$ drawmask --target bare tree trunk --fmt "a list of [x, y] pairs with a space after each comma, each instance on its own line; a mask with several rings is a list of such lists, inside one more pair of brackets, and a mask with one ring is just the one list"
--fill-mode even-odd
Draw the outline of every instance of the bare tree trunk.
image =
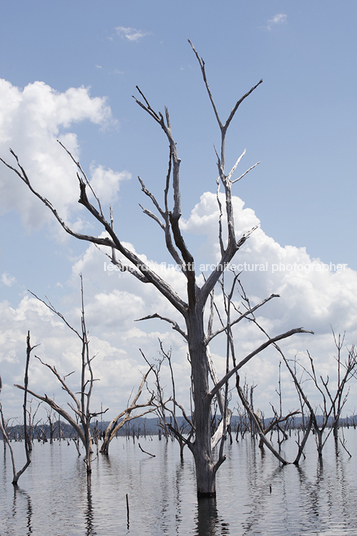
[[209, 368], [207, 352], [207, 347], [205, 344], [203, 326], [203, 311], [194, 312], [188, 315], [187, 322], [188, 342], [192, 371], [193, 386], [194, 413], [195, 439], [191, 448], [194, 457], [196, 470], [197, 494], [199, 498], [208, 497], [212, 497], [216, 496], [215, 479], [216, 470], [213, 462], [211, 440], [211, 399], [209, 395]]
[[[24, 392], [23, 413], [24, 425], [23, 423], [24, 435], [24, 440], [26, 457], [26, 461], [23, 468], [16, 472], [15, 459], [12, 447], [7, 433], [1, 404], [0, 405], [0, 428], [4, 436], [4, 440], [8, 446], [10, 451], [13, 469], [13, 478], [12, 485], [17, 486], [20, 477], [31, 463], [31, 443], [27, 427], [27, 406], [28, 384], [28, 374], [31, 351], [35, 348], [30, 345], [30, 331], [28, 331], [27, 338], [26, 364], [25, 368], [24, 383]], [[1, 389], [1, 378], [0, 380], [0, 391]]]

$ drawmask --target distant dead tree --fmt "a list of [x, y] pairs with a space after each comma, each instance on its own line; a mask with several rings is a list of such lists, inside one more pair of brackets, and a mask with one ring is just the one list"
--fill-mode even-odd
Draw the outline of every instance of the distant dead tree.
[[[244, 406], [238, 402], [236, 409], [238, 416], [238, 420], [236, 432], [236, 441], [239, 442], [239, 434], [241, 435], [241, 439], [244, 439], [245, 434], [252, 431], [252, 420], [247, 410]], [[243, 384], [240, 380], [240, 388], [242, 391], [245, 398], [248, 402], [249, 396], [251, 401], [253, 396], [250, 396], [256, 386], [254, 385], [249, 386], [245, 377]], [[252, 402], [251, 404], [252, 408], [253, 406]]]
[[[288, 438], [285, 430], [281, 427], [282, 423], [288, 423], [289, 419], [301, 412], [297, 410], [292, 411], [283, 416], [282, 403], [281, 372], [281, 362], [279, 362], [279, 367], [278, 388], [276, 392], [279, 398], [279, 412], [277, 412], [271, 403], [271, 407], [273, 411], [274, 417], [266, 428], [256, 411], [254, 411], [253, 397], [254, 391], [257, 385], [248, 386], [246, 382], [241, 386], [238, 369], [235, 374], [236, 378], [236, 387], [239, 398], [249, 420], [251, 434], [257, 433], [260, 438], [260, 447], [266, 446], [283, 465], [290, 463], [282, 457], [280, 450], [281, 442]], [[240, 315], [237, 320], [244, 318], [253, 323], [270, 340], [269, 335], [257, 320], [255, 313], [257, 307], [252, 307], [239, 276], [241, 275], [235, 273], [229, 294], [225, 291], [224, 280], [221, 281], [222, 292], [226, 299], [226, 304], [225, 309], [227, 317], [229, 318], [229, 310], [232, 306]], [[311, 429], [312, 419], [306, 429], [302, 440], [298, 446], [298, 451], [295, 459], [292, 463], [298, 465]], [[278, 440], [279, 450], [276, 450], [272, 444], [265, 436], [274, 429], [282, 433], [283, 440]], [[227, 340], [227, 347], [229, 347], [232, 354], [233, 362], [235, 365], [235, 346], [232, 328], [233, 322], [228, 330], [226, 328]], [[244, 313], [234, 304], [233, 297], [233, 289], [237, 287]], [[285, 357], [275, 340], [272, 344], [285, 360]]]
[[[312, 429], [315, 435], [318, 454], [321, 458], [323, 448], [333, 429], [337, 438], [337, 430], [342, 410], [347, 400], [349, 391], [345, 392], [346, 385], [352, 378], [356, 378], [357, 362], [357, 355], [355, 345], [348, 349], [347, 360], [343, 363], [341, 359], [341, 352], [344, 338], [339, 335], [337, 340], [333, 332], [334, 341], [338, 352], [337, 359], [337, 376], [336, 389], [334, 394], [329, 384], [330, 382], [329, 376], [325, 378], [317, 375], [315, 368], [314, 360], [308, 350], [307, 352], [310, 368], [308, 369], [295, 359], [292, 364], [275, 341], [273, 345], [280, 354], [293, 380], [298, 396], [301, 408], [302, 416], [305, 406], [308, 410], [309, 417], [303, 428], [304, 432], [302, 441], [298, 443], [299, 448], [298, 453], [294, 463], [298, 464], [310, 432]], [[311, 381], [320, 395], [322, 400], [321, 404], [316, 407], [313, 406], [303, 386], [307, 379]], [[265, 330], [258, 323], [255, 318], [251, 320], [266, 334]], [[304, 374], [298, 377], [297, 370], [300, 366]], [[344, 440], [341, 444], [347, 452]], [[322, 412], [321, 419], [320, 421], [318, 412]]]
[[311, 429], [311, 421], [305, 431], [302, 442], [298, 446], [298, 451], [295, 459], [291, 462], [287, 461], [282, 455], [280, 449], [280, 441], [279, 444], [279, 450], [276, 449], [271, 442], [267, 439], [267, 435], [275, 429], [280, 430], [283, 434], [284, 439], [287, 439], [286, 432], [281, 428], [281, 424], [286, 422], [294, 416], [301, 412], [297, 410], [293, 411], [284, 416], [279, 416], [275, 411], [275, 416], [270, 421], [267, 427], [264, 426], [259, 416], [254, 410], [252, 403], [249, 403], [245, 396], [244, 391], [239, 384], [239, 377], [238, 375], [237, 390], [242, 403], [255, 427], [256, 432], [260, 438], [259, 448], [263, 449], [263, 446], [267, 447], [278, 460], [284, 465], [291, 463], [298, 465]]
[[[28, 428], [28, 418], [27, 399], [29, 390], [28, 389], [28, 375], [31, 352], [37, 346], [31, 347], [30, 336], [30, 332], [28, 332], [27, 337], [26, 360], [23, 391], [24, 389], [23, 412], [23, 426], [26, 461], [22, 468], [18, 472], [16, 469], [14, 452], [8, 435], [4, 418], [1, 401], [0, 404], [0, 428], [2, 432], [4, 440], [9, 447], [13, 470], [13, 477], [12, 484], [17, 487], [20, 476], [26, 471], [31, 462], [31, 454], [32, 446]], [[2, 386], [2, 382], [0, 377], [0, 393]]]
[[57, 418], [56, 421], [54, 415], [56, 415], [51, 406], [49, 406], [46, 411], [48, 425], [49, 427], [49, 434], [50, 444], [52, 444], [54, 439], [55, 431], [58, 426]]
[[37, 414], [41, 406], [42, 402], [37, 403], [34, 409], [32, 407], [32, 401], [29, 402], [28, 413], [28, 433], [30, 440], [30, 447], [32, 450], [32, 445], [34, 441], [35, 437], [36, 430], [38, 431], [42, 420], [41, 418], [37, 418]]
[[345, 393], [345, 389], [346, 385], [352, 378], [357, 379], [357, 353], [355, 345], [348, 349], [347, 350], [347, 358], [345, 362], [342, 361], [341, 351], [343, 347], [345, 339], [345, 334], [336, 336], [333, 330], [332, 331], [334, 342], [337, 352], [336, 360], [337, 366], [337, 384], [336, 395], [338, 396], [333, 397], [329, 386], [329, 377], [323, 383], [330, 401], [333, 407], [333, 430], [335, 438], [337, 440], [341, 413], [347, 399], [349, 392]]
[[[3, 163], [15, 172], [37, 198], [48, 207], [65, 231], [74, 237], [109, 249], [111, 262], [123, 272], [128, 272], [139, 281], [153, 285], [182, 317], [184, 327], [174, 320], [155, 313], [145, 318], [158, 318], [169, 323], [174, 330], [181, 334], [187, 343], [191, 368], [194, 436], [187, 444], [195, 459], [197, 491], [198, 498], [216, 496], [216, 473], [225, 459], [223, 452], [224, 442], [220, 442], [220, 452], [217, 459], [213, 453], [213, 448], [225, 434], [229, 413], [226, 409], [221, 428], [212, 440], [212, 420], [211, 405], [214, 399], [223, 401], [223, 412], [229, 379], [255, 356], [271, 345], [298, 333], [307, 333], [301, 328], [293, 329], [269, 338], [233, 366], [231, 359], [225, 374], [218, 380], [212, 372], [209, 343], [217, 334], [229, 331], [231, 325], [240, 321], [232, 318], [226, 326], [213, 333], [205, 325], [205, 315], [206, 305], [215, 286], [237, 252], [242, 248], [254, 229], [240, 236], [236, 237], [232, 193], [232, 187], [258, 164], [253, 165], [237, 178], [232, 178], [245, 152], [239, 157], [229, 172], [225, 171], [225, 152], [227, 131], [240, 105], [261, 84], [262, 79], [236, 102], [225, 122], [221, 120], [206, 77], [205, 63], [190, 42], [200, 68], [204, 83], [220, 132], [220, 149], [216, 151], [218, 172], [217, 187], [217, 201], [220, 215], [217, 222], [220, 251], [219, 261], [202, 284], [200, 274], [196, 275], [194, 256], [186, 245], [180, 224], [181, 213], [180, 168], [181, 161], [173, 134], [168, 110], [163, 114], [154, 110], [141, 90], [137, 87], [139, 98], [135, 98], [136, 103], [148, 114], [164, 133], [169, 146], [169, 157], [168, 170], [165, 182], [163, 204], [159, 203], [140, 177], [141, 189], [152, 203], [156, 214], [146, 208], [142, 209], [160, 228], [164, 235], [166, 248], [186, 280], [186, 291], [181, 297], [170, 284], [124, 244], [123, 240], [114, 230], [112, 210], [108, 218], [104, 214], [100, 201], [79, 163], [68, 153], [76, 165], [80, 194], [79, 201], [102, 226], [107, 236], [91, 236], [80, 233], [64, 222], [51, 202], [34, 189], [26, 172], [15, 153], [11, 151], [18, 167], [11, 166], [1, 158]], [[273, 295], [254, 307], [255, 311], [274, 296]], [[173, 194], [173, 205], [169, 203], [170, 188]], [[88, 197], [88, 189], [94, 198], [93, 204]], [[220, 185], [224, 191], [220, 194]]]
[[[178, 442], [180, 447], [180, 457], [183, 461], [183, 452], [184, 448], [190, 441], [194, 433], [194, 425], [191, 417], [187, 413], [183, 405], [179, 403], [176, 394], [176, 389], [175, 380], [172, 362], [172, 352], [171, 348], [166, 351], [161, 340], [159, 340], [161, 358], [158, 359], [154, 364], [150, 364], [143, 351], [140, 349], [142, 355], [144, 359], [152, 369], [155, 377], [154, 388], [147, 386], [151, 394], [152, 405], [155, 406], [155, 412], [158, 418], [158, 424], [161, 434], [161, 430], [167, 439], [172, 434]], [[169, 370], [171, 387], [171, 393], [169, 396], [163, 387], [161, 377], [163, 363], [167, 364]], [[179, 411], [183, 418], [183, 423], [179, 424], [177, 412]]]
[[[356, 380], [357, 362], [357, 354], [355, 345], [347, 350], [347, 359], [343, 362], [341, 358], [341, 352], [344, 341], [344, 336], [338, 335], [337, 339], [333, 331], [334, 342], [337, 350], [337, 377], [335, 390], [330, 384], [330, 380], [329, 375], [325, 378], [317, 373], [314, 360], [309, 351], [307, 352], [309, 368], [305, 367], [302, 363], [296, 360], [293, 364], [283, 355], [283, 359], [292, 377], [296, 389], [304, 403], [309, 410], [310, 416], [315, 434], [318, 454], [322, 457], [322, 451], [325, 444], [332, 431], [333, 431], [337, 441], [339, 422], [342, 410], [348, 398], [349, 388], [346, 392], [347, 383], [354, 377]], [[318, 406], [313, 406], [303, 386], [306, 380], [310, 381], [320, 396], [321, 402]], [[296, 364], [302, 368], [304, 376], [298, 378], [296, 371]], [[344, 446], [343, 442], [340, 443]]]

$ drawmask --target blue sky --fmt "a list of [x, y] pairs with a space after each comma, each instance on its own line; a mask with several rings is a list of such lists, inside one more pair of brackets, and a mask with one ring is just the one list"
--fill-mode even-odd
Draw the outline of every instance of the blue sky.
[[[227, 165], [232, 165], [245, 147], [244, 169], [261, 160], [261, 164], [236, 186], [234, 192], [255, 215], [244, 216], [241, 204], [237, 209], [243, 220], [258, 218], [265, 238], [258, 237], [251, 247], [256, 262], [280, 263], [285, 258], [318, 262], [348, 265], [341, 281], [329, 274], [325, 283], [309, 274], [302, 284], [310, 293], [304, 307], [296, 296], [304, 296], [304, 291], [283, 273], [281, 279], [245, 280], [254, 297], [264, 297], [264, 292], [285, 291], [287, 313], [281, 312], [283, 306], [267, 310], [267, 320], [273, 331], [280, 326], [281, 314], [295, 326], [295, 321], [320, 333], [311, 347], [329, 352], [329, 364], [333, 367], [330, 327], [347, 331], [349, 345], [356, 342], [357, 329], [355, 300], [357, 260], [355, 244], [356, 164], [356, 94], [357, 76], [355, 66], [357, 10], [356, 2], [258, 1], [94, 1], [82, 0], [57, 2], [12, 0], [0, 6], [0, 76], [2, 80], [0, 112], [0, 156], [10, 161], [9, 146], [17, 153], [40, 189], [74, 222], [85, 227], [85, 214], [77, 209], [75, 172], [55, 141], [60, 138], [68, 144], [105, 196], [103, 181], [113, 181], [107, 197], [114, 202], [116, 230], [141, 253], [158, 262], [168, 261], [157, 229], [143, 216], [137, 203], [144, 201], [136, 178], [139, 174], [151, 190], [160, 198], [167, 167], [167, 144], [160, 130], [132, 99], [137, 84], [157, 111], [168, 105], [174, 134], [182, 160], [181, 173], [183, 217], [187, 222], [188, 242], [203, 261], [208, 257], [215, 230], [208, 232], [191, 212], [204, 192], [214, 192], [217, 170], [213, 144], [219, 145], [219, 133], [188, 37], [205, 60], [210, 86], [223, 119], [227, 117], [236, 100], [263, 77], [264, 82], [243, 104], [228, 134]], [[143, 300], [143, 309], [154, 307], [151, 295], [144, 297], [132, 282], [105, 280], [95, 270], [105, 262], [88, 251], [88, 245], [65, 237], [49, 216], [7, 169], [0, 167], [0, 299], [3, 309], [3, 341], [0, 366], [8, 393], [16, 375], [22, 373], [21, 342], [30, 328], [36, 340], [43, 340], [49, 328], [39, 328], [42, 312], [28, 299], [27, 289], [49, 298], [75, 322], [78, 296], [77, 269], [83, 269], [90, 303], [97, 303], [90, 315], [98, 346], [103, 350], [105, 342], [112, 345], [108, 355], [124, 356], [131, 371], [123, 388], [123, 401], [136, 381], [139, 358], [135, 353], [147, 336], [147, 352], [155, 352], [154, 342], [159, 332], [174, 349], [184, 346], [162, 326], [139, 328], [130, 337], [130, 345], [117, 335], [118, 327], [108, 326], [98, 312], [118, 292], [124, 292], [129, 304]], [[274, 393], [276, 369], [260, 382]], [[177, 357], [178, 373], [184, 393], [185, 363]], [[201, 216], [211, 205], [208, 197], [203, 200], [197, 213]], [[17, 394], [11, 394], [11, 409], [16, 413]], [[125, 307], [122, 294], [114, 308]], [[99, 368], [103, 378], [108, 377], [104, 364]], [[325, 313], [318, 313], [326, 296]], [[35, 383], [43, 374], [36, 367]], [[107, 393], [113, 388], [106, 379]], [[53, 329], [58, 325], [48, 320]]]

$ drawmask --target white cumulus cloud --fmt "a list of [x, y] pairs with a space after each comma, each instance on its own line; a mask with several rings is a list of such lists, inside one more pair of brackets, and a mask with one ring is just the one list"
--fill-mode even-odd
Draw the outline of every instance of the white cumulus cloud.
[[[19, 157], [34, 187], [49, 200], [56, 203], [56, 208], [65, 220], [70, 221], [72, 209], [77, 206], [78, 186], [75, 179], [76, 166], [58, 143], [58, 138], [72, 154], [74, 158], [79, 159], [79, 147], [76, 134], [69, 130], [77, 123], [87, 120], [101, 127], [113, 122], [110, 108], [105, 98], [91, 97], [88, 87], [70, 88], [64, 92], [58, 92], [43, 82], [34, 82], [21, 89], [0, 78], [0, 156], [15, 168], [16, 161], [9, 153], [10, 146]], [[0, 214], [14, 209], [20, 213], [25, 227], [40, 227], [50, 216], [48, 211], [25, 187], [21, 188], [12, 171], [8, 169], [1, 163], [0, 186]], [[103, 177], [110, 186], [111, 192], [117, 191], [118, 183], [123, 177], [101, 168], [95, 175]]]
[[[156, 313], [175, 320], [185, 327], [179, 315], [152, 285], [143, 284], [129, 274], [107, 269], [110, 260], [91, 244], [86, 251], [73, 266], [73, 282], [64, 288], [76, 288], [64, 295], [65, 310], [61, 310], [76, 328], [79, 324], [80, 312], [79, 308], [78, 273], [82, 272], [84, 279], [86, 316], [92, 351], [97, 356], [93, 362], [96, 378], [94, 402], [97, 409], [101, 404], [111, 407], [107, 417], [113, 417], [116, 410], [124, 408], [132, 389], [140, 383], [141, 373], [145, 368], [139, 347], [151, 362], [159, 356], [159, 338], [167, 350], [171, 347], [179, 401], [189, 408], [190, 374], [185, 341], [167, 322], [157, 319], [138, 322], [139, 318]], [[315, 359], [316, 370], [325, 377], [329, 375], [332, 386], [335, 377], [336, 363], [331, 327], [338, 333], [347, 332], [342, 357], [357, 339], [357, 273], [345, 266], [339, 268], [321, 260], [311, 257], [305, 249], [290, 245], [283, 247], [258, 228], [249, 238], [232, 261], [253, 304], [258, 303], [273, 293], [280, 294], [256, 312], [258, 320], [271, 337], [302, 325], [307, 330], [314, 331], [314, 335], [297, 335], [285, 340], [281, 345], [289, 359], [296, 356], [307, 365], [306, 349]], [[21, 381], [24, 350], [27, 329], [31, 330], [34, 343], [42, 342], [36, 354], [54, 363], [63, 375], [75, 369], [78, 377], [80, 363], [78, 341], [43, 305], [33, 298], [26, 297], [13, 309], [5, 302], [0, 302], [0, 362], [6, 395], [12, 390], [12, 384]], [[197, 261], [196, 270], [201, 263], [214, 264], [218, 260], [217, 229], [218, 208], [215, 194], [206, 191], [183, 226], [185, 234], [194, 233], [202, 236], [201, 247], [194, 254]], [[255, 391], [256, 407], [270, 415], [270, 402], [274, 403], [278, 374], [279, 354], [271, 348], [258, 355], [242, 369], [242, 378], [246, 377], [249, 384], [257, 384]], [[243, 358], [265, 340], [265, 336], [250, 322], [242, 322], [234, 328], [237, 361]], [[186, 295], [185, 277], [173, 268], [142, 255], [143, 261], [149, 262], [184, 300]], [[260, 223], [254, 211], [245, 207], [241, 199], [233, 197], [237, 238]], [[46, 370], [34, 359], [31, 366], [31, 385], [34, 390], [41, 391], [45, 385], [48, 392], [60, 397], [60, 390]], [[225, 367], [225, 341], [223, 335], [210, 345], [218, 375], [223, 375]], [[283, 393], [285, 408], [290, 410], [299, 408], [293, 385], [287, 373], [283, 371]], [[351, 383], [351, 392], [344, 411], [353, 411], [355, 405], [356, 385]], [[16, 405], [21, 406], [21, 395], [15, 399], [8, 398], [12, 414]], [[217, 289], [217, 306], [222, 310], [222, 300]], [[236, 291], [234, 301], [237, 306], [241, 300]], [[162, 382], [169, 386], [169, 377]], [[135, 246], [124, 244], [133, 250]]]
[[1, 280], [4, 285], [8, 287], [11, 287], [14, 283], [16, 280], [16, 278], [12, 276], [11, 276], [6, 272], [2, 274]]
[[117, 35], [121, 37], [122, 39], [126, 39], [130, 41], [138, 41], [145, 36], [148, 35], [147, 32], [143, 32], [142, 30], [138, 30], [134, 28], [130, 27], [127, 27], [119, 26], [115, 28]]
[[279, 25], [283, 24], [287, 22], [287, 15], [282, 13], [277, 13], [279, 14], [273, 15], [275, 16], [268, 20], [267, 27], [268, 30], [272, 30], [273, 26], [275, 25]]
[[[334, 349], [331, 327], [338, 333], [346, 332], [346, 347], [357, 341], [357, 306], [355, 300], [357, 289], [357, 273], [345, 266], [337, 266], [311, 257], [305, 249], [290, 245], [283, 247], [258, 228], [250, 237], [232, 261], [231, 267], [241, 272], [241, 280], [252, 303], [258, 303], [273, 293], [281, 296], [272, 300], [257, 312], [258, 319], [271, 336], [299, 327], [314, 331], [315, 335], [297, 335], [285, 341], [282, 345], [288, 357], [293, 358], [296, 354], [304, 361], [307, 348], [315, 358], [317, 369], [333, 378], [335, 369]], [[186, 406], [188, 394], [186, 347], [180, 336], [172, 330], [170, 325], [160, 320], [137, 322], [138, 318], [155, 313], [176, 320], [184, 330], [182, 319], [153, 286], [142, 284], [127, 273], [108, 271], [108, 259], [91, 244], [83, 256], [72, 268], [76, 278], [79, 272], [87, 274], [89, 295], [88, 304], [88, 320], [106, 341], [125, 352], [131, 367], [140, 367], [140, 357], [136, 351], [140, 346], [150, 359], [158, 355], [158, 337], [173, 348], [173, 359], [178, 371], [177, 385]], [[202, 236], [201, 246], [195, 253], [197, 273], [206, 263], [208, 272], [220, 256], [217, 240], [218, 207], [215, 194], [206, 192], [192, 211], [190, 216], [183, 225], [185, 234], [194, 233]], [[274, 400], [279, 358], [274, 350], [270, 349], [250, 362], [241, 373], [250, 381], [259, 384], [256, 390], [257, 404], [269, 413], [269, 402]], [[240, 323], [235, 330], [237, 360], [241, 359], [266, 339], [250, 322]], [[244, 202], [239, 197], [233, 197], [237, 238], [260, 223], [253, 210], [244, 206]], [[174, 269], [142, 255], [141, 258], [153, 268], [185, 299], [186, 285], [184, 276]], [[225, 365], [224, 354], [224, 342], [221, 337], [212, 347], [218, 373], [223, 374]], [[295, 398], [293, 385], [287, 376], [285, 395], [289, 404], [294, 408]], [[217, 290], [216, 295], [218, 308], [223, 305]], [[236, 305], [241, 301], [237, 292], [234, 297]], [[129, 249], [134, 250], [133, 244], [125, 244]], [[89, 286], [92, 279], [95, 283], [90, 291]]]
[[131, 179], [131, 175], [128, 171], [116, 172], [110, 169], [106, 169], [100, 165], [96, 167], [92, 166], [91, 169], [91, 178], [90, 182], [93, 189], [101, 201], [101, 203], [107, 204], [111, 204], [115, 201], [122, 181]]

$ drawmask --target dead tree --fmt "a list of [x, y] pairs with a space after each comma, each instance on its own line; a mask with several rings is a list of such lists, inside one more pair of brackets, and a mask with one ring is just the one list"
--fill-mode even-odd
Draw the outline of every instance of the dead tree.
[[[195, 271], [195, 260], [184, 239], [181, 228], [180, 159], [173, 134], [168, 110], [163, 114], [154, 110], [145, 96], [137, 86], [139, 98], [134, 97], [137, 104], [148, 114], [164, 133], [169, 146], [169, 163], [165, 184], [163, 206], [159, 203], [155, 197], [146, 187], [143, 181], [139, 178], [142, 190], [152, 203], [157, 214], [143, 207], [143, 212], [156, 222], [164, 234], [166, 248], [186, 279], [186, 294], [181, 296], [157, 273], [136, 254], [125, 246], [121, 232], [120, 236], [114, 231], [113, 218], [105, 216], [100, 202], [79, 163], [68, 153], [76, 165], [80, 192], [79, 201], [102, 226], [107, 236], [92, 236], [79, 233], [64, 222], [51, 202], [34, 189], [26, 172], [15, 153], [11, 151], [16, 161], [17, 167], [12, 167], [2, 159], [2, 162], [15, 172], [28, 187], [32, 193], [46, 205], [66, 232], [78, 239], [109, 248], [111, 262], [124, 272], [128, 272], [140, 281], [154, 286], [182, 317], [184, 328], [175, 321], [156, 313], [146, 318], [159, 318], [171, 325], [187, 342], [192, 374], [193, 396], [193, 421], [195, 429], [194, 438], [187, 444], [195, 459], [197, 490], [198, 497], [211, 497], [216, 495], [215, 479], [216, 473], [225, 458], [222, 452], [216, 461], [212, 451], [211, 416], [211, 403], [225, 387], [229, 379], [244, 365], [269, 346], [296, 333], [307, 333], [301, 328], [293, 329], [268, 339], [233, 367], [216, 383], [210, 384], [211, 367], [208, 346], [211, 338], [205, 326], [204, 319], [205, 308], [210, 295], [222, 274], [235, 255], [243, 246], [254, 229], [236, 238], [232, 194], [232, 186], [258, 164], [252, 166], [238, 177], [233, 180], [233, 175], [245, 152], [238, 159], [227, 174], [225, 148], [227, 131], [239, 107], [255, 90], [262, 83], [262, 79], [242, 96], [235, 104], [226, 121], [222, 123], [207, 81], [205, 63], [190, 43], [198, 61], [208, 96], [219, 128], [221, 140], [219, 151], [216, 151], [218, 172], [217, 185], [223, 187], [224, 193], [217, 196], [221, 213], [218, 223], [218, 237], [220, 248], [220, 257], [216, 265], [202, 285]], [[173, 205], [169, 205], [169, 194], [171, 188], [173, 193]], [[94, 196], [95, 201], [91, 202], [88, 197], [88, 188]], [[227, 238], [224, 238], [223, 226], [225, 226]]]
[[[294, 369], [289, 361], [283, 356], [284, 361], [293, 379], [295, 387], [309, 410], [316, 439], [317, 449], [319, 456], [322, 456], [322, 451], [325, 444], [332, 431], [334, 431], [336, 440], [339, 421], [342, 410], [347, 400], [349, 391], [345, 391], [346, 385], [351, 379], [356, 377], [357, 363], [357, 355], [355, 346], [349, 349], [346, 361], [343, 363], [341, 359], [341, 351], [343, 340], [340, 335], [337, 340], [334, 335], [334, 340], [338, 351], [337, 362], [337, 376], [336, 389], [334, 393], [332, 391], [329, 377], [324, 378], [317, 374], [314, 359], [308, 351], [307, 352], [310, 367], [308, 368], [298, 363], [307, 377], [298, 379]], [[306, 378], [310, 380], [321, 397], [321, 402], [317, 407], [313, 407], [303, 387], [303, 384]], [[321, 420], [319, 423], [318, 411], [322, 412]]]
[[354, 377], [356, 380], [357, 362], [357, 355], [356, 348], [354, 345], [349, 349], [347, 349], [347, 358], [345, 362], [342, 361], [341, 351], [343, 347], [345, 338], [345, 334], [336, 336], [333, 330], [332, 331], [334, 342], [337, 352], [336, 360], [337, 366], [337, 381], [336, 396], [333, 398], [329, 385], [329, 380], [327, 377], [326, 381], [322, 381], [330, 401], [333, 407], [333, 432], [336, 441], [338, 437], [338, 432], [341, 413], [347, 399], [348, 393], [344, 395], [347, 382]]
[[[128, 407], [120, 413], [110, 422], [105, 431], [104, 438], [100, 451], [103, 454], [108, 455], [110, 442], [113, 440], [119, 430], [127, 423], [138, 418], [143, 416], [156, 410], [152, 396], [146, 403], [138, 404], [138, 400], [142, 393], [143, 388], [147, 381], [147, 378], [153, 367], [150, 367], [143, 377], [137, 393], [132, 402], [128, 401]], [[139, 409], [141, 410], [144, 408], [150, 408], [140, 413], [131, 415], [132, 413]]]
[[[282, 441], [288, 438], [286, 433], [280, 426], [281, 423], [287, 423], [289, 419], [300, 412], [297, 410], [291, 412], [287, 415], [283, 417], [282, 406], [281, 369], [281, 362], [279, 362], [279, 376], [277, 393], [279, 398], [279, 414], [271, 404], [274, 415], [274, 418], [266, 429], [264, 427], [258, 416], [254, 411], [253, 400], [253, 391], [256, 386], [252, 385], [249, 390], [246, 381], [242, 389], [240, 385], [240, 378], [237, 370], [236, 375], [236, 386], [239, 397], [246, 412], [250, 420], [250, 426], [251, 432], [255, 429], [260, 437], [260, 447], [266, 446], [283, 465], [289, 463], [280, 455], [280, 446]], [[244, 315], [247, 319], [256, 325], [258, 329], [266, 335], [270, 339], [266, 330], [260, 325], [255, 316], [256, 307], [253, 308], [241, 282], [237, 274], [235, 277], [239, 290], [241, 301], [246, 311]], [[299, 447], [297, 455], [293, 463], [297, 466], [300, 459], [312, 426], [313, 418], [310, 411], [310, 419]], [[278, 435], [279, 453], [265, 437], [274, 427], [283, 434], [283, 440], [281, 441]], [[286, 363], [286, 359], [281, 349], [274, 341], [273, 345]], [[230, 330], [229, 335], [230, 344], [233, 352], [234, 348], [233, 334]], [[232, 301], [232, 292], [227, 298]], [[250, 405], [248, 401], [248, 391], [250, 394]]]
[[[179, 403], [176, 396], [176, 387], [172, 361], [172, 354], [171, 350], [166, 352], [161, 341], [159, 341], [160, 345], [161, 354], [168, 364], [170, 375], [172, 393], [171, 398], [172, 405], [169, 409], [170, 421], [168, 425], [171, 432], [178, 441], [180, 449], [180, 458], [183, 462], [183, 452], [186, 445], [191, 439], [194, 434], [194, 426], [192, 420], [188, 417], [187, 413], [182, 404]], [[180, 426], [177, 417], [177, 410], [181, 411], [181, 414], [184, 420]], [[160, 390], [159, 376], [157, 376], [158, 384], [158, 390]]]
[[42, 420], [41, 418], [37, 419], [36, 420], [37, 414], [41, 406], [42, 402], [38, 402], [34, 410], [32, 408], [32, 404], [30, 400], [28, 411], [28, 433], [30, 441], [30, 447], [32, 451], [32, 445], [34, 441], [35, 437], [35, 431], [38, 431]]
[[278, 417], [280, 416], [275, 412], [275, 416], [266, 428], [263, 426], [258, 414], [254, 412], [254, 408], [249, 403], [245, 395], [244, 391], [239, 384], [239, 377], [238, 375], [237, 384], [237, 390], [241, 401], [251, 420], [254, 424], [260, 439], [259, 447], [262, 448], [266, 446], [279, 461], [284, 465], [291, 463], [298, 465], [311, 429], [311, 418], [307, 428], [305, 431], [303, 439], [299, 445], [298, 452], [293, 462], [289, 462], [281, 455], [280, 448], [280, 441], [279, 444], [279, 451], [276, 450], [270, 441], [269, 442], [266, 436], [275, 428], [280, 429], [285, 435], [285, 431], [280, 428], [280, 425], [287, 422], [292, 417], [300, 412], [298, 410], [290, 412], [285, 416]]
[[[153, 371], [155, 377], [154, 388], [147, 387], [151, 394], [151, 399], [152, 403], [155, 407], [155, 412], [158, 418], [159, 434], [161, 438], [161, 432], [162, 430], [167, 440], [171, 434], [178, 441], [180, 449], [180, 458], [183, 462], [183, 449], [187, 445], [194, 434], [194, 425], [183, 406], [178, 401], [176, 397], [176, 389], [172, 361], [171, 349], [167, 352], [159, 339], [161, 358], [154, 364], [150, 364], [142, 350], [140, 350], [143, 357]], [[167, 362], [170, 374], [171, 386], [171, 396], [165, 395], [165, 391], [161, 381], [161, 373], [163, 362]], [[177, 410], [180, 411], [184, 420], [183, 424], [179, 425], [177, 414]]]
[[48, 424], [49, 428], [49, 434], [50, 444], [53, 444], [53, 441], [56, 427], [58, 426], [58, 422], [55, 422], [54, 419], [54, 413], [51, 407], [48, 407], [46, 411]]
[[[239, 432], [241, 435], [241, 439], [244, 439], [245, 434], [251, 430], [251, 419], [247, 410], [244, 406], [244, 404], [239, 404], [238, 402], [237, 409], [238, 417], [238, 421], [236, 433], [236, 441], [239, 442]], [[248, 400], [250, 388], [253, 388], [248, 385], [246, 377], [242, 386], [240, 383], [240, 388], [243, 394], [245, 399]]]
[[[74, 416], [66, 411], [61, 407], [52, 399], [45, 394], [43, 395], [38, 394], [28, 389], [27, 391], [36, 398], [44, 402], [60, 415], [73, 427], [81, 441], [85, 450], [85, 461], [88, 473], [92, 472], [91, 471], [92, 439], [90, 425], [93, 418], [107, 411], [107, 409], [102, 412], [91, 412], [90, 405], [92, 392], [95, 380], [92, 367], [92, 361], [95, 357], [90, 357], [89, 346], [85, 319], [83, 281], [82, 276], [80, 276], [81, 286], [81, 330], [80, 332], [71, 326], [62, 314], [55, 309], [51, 302], [46, 302], [32, 293], [32, 294], [62, 320], [71, 331], [77, 335], [81, 342], [81, 365], [79, 397], [71, 390], [65, 379], [74, 373], [72, 372], [62, 377], [55, 367], [46, 363], [39, 357], [35, 356], [40, 362], [52, 372], [59, 382], [62, 388], [69, 396], [73, 400], [67, 404], [73, 412]], [[21, 389], [25, 388], [19, 384], [15, 386]]]
[[[13, 470], [13, 478], [12, 485], [17, 486], [20, 477], [31, 463], [31, 453], [32, 447], [27, 424], [28, 422], [27, 398], [29, 393], [28, 386], [28, 375], [31, 352], [37, 346], [31, 347], [30, 338], [30, 332], [27, 333], [27, 343], [26, 360], [23, 391], [24, 389], [23, 414], [23, 420], [24, 440], [26, 457], [26, 461], [23, 467], [18, 471], [16, 471], [15, 458], [11, 443], [7, 432], [1, 402], [0, 405], [0, 427], [5, 441], [9, 448], [10, 452]], [[0, 377], [0, 392], [2, 383]]]

